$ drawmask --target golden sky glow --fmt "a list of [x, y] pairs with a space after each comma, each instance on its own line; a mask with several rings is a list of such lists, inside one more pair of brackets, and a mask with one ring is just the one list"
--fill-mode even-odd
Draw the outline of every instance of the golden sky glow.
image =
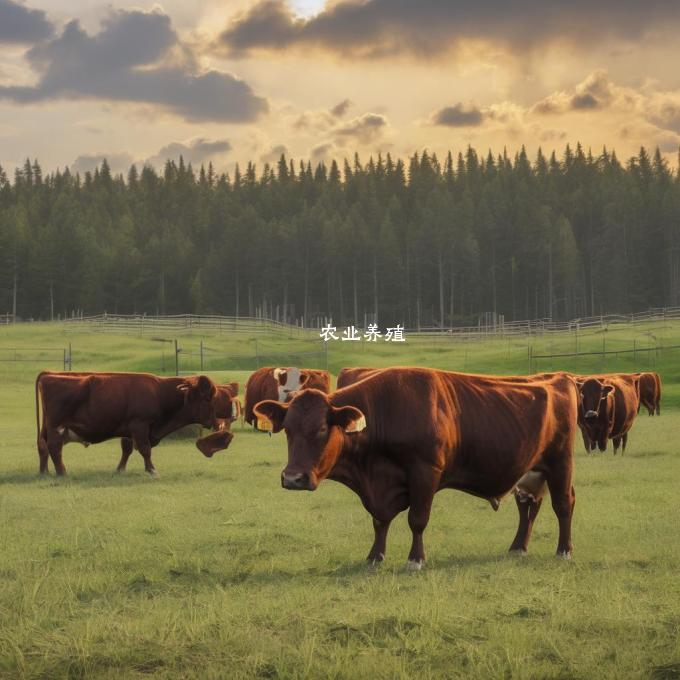
[[556, 0], [517, 0], [510, 15], [503, 0], [421, 0], [337, 0], [324, 6], [319, 0], [167, 1], [161, 4], [100, 4], [75, 0], [0, 0], [0, 165], [11, 168], [28, 156], [39, 158], [47, 169], [70, 166], [83, 171], [105, 155], [118, 172], [133, 162], [162, 164], [165, 158], [182, 153], [196, 164], [212, 160], [218, 169], [231, 170], [235, 162], [273, 162], [283, 150], [297, 159], [339, 160], [358, 151], [363, 157], [380, 152], [404, 156], [425, 148], [441, 153], [474, 145], [480, 152], [514, 150], [524, 143], [531, 154], [541, 145], [546, 152], [579, 141], [597, 153], [604, 144], [624, 159], [644, 145], [659, 148], [674, 165], [680, 141], [680, 79], [676, 35], [680, 17], [680, 3], [652, 0], [644, 4], [611, 0], [563, 2]]

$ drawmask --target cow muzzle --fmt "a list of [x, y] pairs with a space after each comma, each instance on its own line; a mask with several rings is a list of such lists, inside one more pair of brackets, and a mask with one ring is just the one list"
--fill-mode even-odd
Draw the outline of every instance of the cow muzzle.
[[285, 470], [281, 475], [281, 481], [282, 487], [288, 490], [313, 490], [316, 488], [311, 483], [309, 474], [304, 472], [292, 473], [287, 473]]
[[587, 420], [591, 420], [597, 418], [598, 414], [595, 410], [589, 410], [585, 412], [584, 418]]

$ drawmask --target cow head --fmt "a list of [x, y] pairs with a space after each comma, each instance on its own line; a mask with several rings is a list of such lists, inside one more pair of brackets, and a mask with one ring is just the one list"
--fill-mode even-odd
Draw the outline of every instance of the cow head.
[[230, 431], [223, 429], [212, 433], [204, 437], [200, 438], [196, 441], [196, 446], [206, 457], [210, 458], [218, 451], [228, 448], [234, 436]]
[[607, 440], [613, 422], [614, 410], [614, 386], [606, 385], [594, 378], [576, 382], [579, 389], [580, 404], [578, 415], [578, 424], [587, 435], [591, 442], [597, 442], [598, 448], [602, 451], [606, 450]]
[[218, 391], [213, 382], [206, 376], [194, 376], [186, 378], [177, 388], [184, 396], [184, 407], [186, 416], [189, 421], [197, 423], [207, 428], [212, 428], [215, 423]]
[[236, 398], [232, 383], [225, 385], [216, 385], [216, 394], [214, 399], [215, 413], [214, 421], [211, 427], [214, 431], [228, 430], [231, 424], [236, 418], [235, 414], [237, 410], [235, 402]]
[[342, 451], [346, 433], [356, 433], [362, 431], [366, 426], [364, 415], [360, 410], [352, 406], [337, 407], [332, 405], [328, 396], [319, 390], [312, 389], [297, 393], [289, 403], [266, 400], [255, 405], [255, 415], [268, 419], [272, 424], [273, 433], [285, 429], [288, 442], [288, 463], [281, 476], [282, 487], [292, 490], [315, 490], [320, 482], [330, 473]]
[[309, 378], [309, 374], [301, 372], [299, 368], [291, 367], [293, 368], [275, 368], [273, 372], [274, 379], [276, 380], [278, 392], [278, 401], [282, 402], [286, 402], [290, 400], [294, 393], [302, 389]]

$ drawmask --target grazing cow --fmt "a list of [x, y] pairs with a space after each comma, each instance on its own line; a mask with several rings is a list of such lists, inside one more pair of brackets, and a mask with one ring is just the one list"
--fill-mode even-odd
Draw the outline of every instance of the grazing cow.
[[[78, 442], [86, 446], [114, 438], [122, 438], [122, 456], [118, 469], [123, 471], [134, 446], [144, 458], [146, 472], [157, 474], [151, 459], [151, 449], [167, 435], [187, 425], [197, 424], [214, 429], [216, 422], [216, 401], [218, 390], [212, 381], [205, 376], [165, 378], [143, 373], [67, 373], [43, 372], [36, 379], [36, 408], [38, 449], [40, 458], [40, 472], [46, 474], [49, 454], [59, 476], [67, 473], [61, 457], [63, 445], [69, 442]], [[232, 438], [223, 436], [221, 440], [227, 447]], [[42, 423], [39, 415], [42, 407]], [[217, 444], [213, 440], [211, 449]]]
[[288, 463], [281, 476], [283, 488], [294, 490], [315, 490], [325, 477], [341, 482], [355, 492], [373, 518], [375, 539], [367, 559], [373, 563], [383, 561], [389, 524], [398, 513], [409, 508], [408, 519], [413, 538], [407, 567], [419, 570], [425, 559], [422, 536], [427, 525], [434, 494], [444, 488], [458, 489], [488, 500], [496, 509], [503, 496], [514, 490], [520, 518], [518, 529], [510, 550], [525, 552], [547, 485], [559, 526], [558, 556], [571, 556], [571, 522], [575, 498], [572, 485], [573, 443], [576, 428], [578, 396], [574, 380], [564, 373], [547, 379], [522, 379], [517, 382], [499, 377], [471, 375], [421, 368], [389, 368], [327, 395], [317, 390], [300, 391], [288, 404], [269, 400], [256, 404], [255, 413], [271, 421], [274, 433], [285, 428], [288, 442]]
[[252, 373], [246, 383], [244, 422], [257, 427], [253, 408], [257, 402], [268, 399], [284, 402], [288, 400], [294, 392], [304, 389], [312, 388], [319, 389], [326, 393], [330, 391], [330, 375], [328, 371], [311, 369], [263, 367]]
[[606, 450], [608, 438], [612, 440], [615, 455], [620, 446], [625, 453], [628, 435], [639, 409], [640, 397], [640, 376], [628, 374], [611, 374], [591, 377], [581, 376], [577, 377], [581, 400], [578, 417], [578, 423], [583, 435], [584, 444], [587, 451], [593, 450], [596, 444], [601, 451]]
[[661, 380], [659, 374], [655, 372], [642, 372], [635, 375], [640, 377], [640, 403], [647, 408], [649, 416], [660, 415], [661, 385]]

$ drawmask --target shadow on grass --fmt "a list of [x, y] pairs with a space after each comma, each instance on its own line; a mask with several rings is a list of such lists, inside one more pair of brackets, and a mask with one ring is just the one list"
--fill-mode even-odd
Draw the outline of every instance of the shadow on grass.
[[51, 472], [46, 475], [41, 475], [38, 471], [17, 470], [5, 472], [0, 477], [0, 486], [12, 484], [33, 484], [40, 483], [45, 486], [66, 485], [83, 483], [89, 486], [129, 486], [135, 484], [149, 484], [157, 481], [186, 483], [193, 482], [197, 474], [182, 474], [174, 473], [165, 475], [161, 473], [158, 477], [154, 477], [143, 471], [127, 471], [123, 473], [119, 473], [114, 470], [110, 471], [98, 470], [79, 470], [60, 477]]

